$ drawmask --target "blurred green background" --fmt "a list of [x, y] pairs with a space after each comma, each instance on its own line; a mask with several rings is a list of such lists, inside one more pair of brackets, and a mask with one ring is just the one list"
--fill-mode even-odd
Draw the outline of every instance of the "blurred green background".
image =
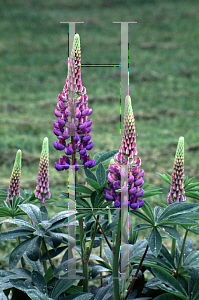
[[[39, 161], [43, 138], [48, 136], [50, 151], [50, 185], [52, 194], [55, 199], [59, 190], [65, 190], [67, 173], [54, 170], [54, 162], [59, 160], [61, 152], [54, 150], [53, 143], [56, 138], [53, 133], [54, 110], [57, 102], [57, 96], [63, 89], [67, 73], [68, 39], [68, 24], [59, 24], [59, 21], [84, 21], [85, 23], [76, 25], [76, 31], [81, 36], [82, 64], [120, 64], [120, 24], [113, 24], [112, 21], [137, 21], [137, 24], [129, 24], [130, 94], [135, 117], [138, 153], [142, 161], [142, 167], [145, 171], [145, 182], [153, 184], [162, 183], [156, 172], [165, 172], [172, 173], [173, 161], [179, 136], [185, 136], [185, 174], [199, 179], [199, 143], [198, 138], [199, 116], [199, 69], [198, 65], [199, 37], [199, 2], [194, 0], [186, 1], [123, 1], [99, 0], [95, 1], [61, 0], [57, 1], [47, 0], [21, 1], [1, 0], [0, 43], [0, 167], [1, 188], [7, 188], [17, 149], [22, 149], [22, 166], [21, 187], [34, 189], [36, 184]], [[87, 90], [89, 101], [89, 107], [93, 109], [92, 117], [93, 121], [92, 138], [94, 146], [91, 152], [92, 156], [99, 151], [119, 149], [121, 142], [121, 136], [115, 136], [119, 134], [120, 92], [120, 68], [108, 67], [82, 67], [82, 81]], [[169, 191], [165, 188], [165, 195]]]
[[[76, 31], [80, 36], [82, 56], [82, 64], [120, 64], [120, 39], [121, 31], [120, 24], [113, 24], [112, 21], [137, 21], [137, 24], [129, 24], [129, 43], [130, 93], [136, 124], [138, 154], [142, 161], [142, 167], [145, 171], [145, 182], [163, 187], [163, 196], [153, 198], [151, 202], [166, 202], [167, 188], [155, 172], [172, 174], [173, 163], [177, 144], [180, 135], [185, 137], [185, 175], [192, 176], [199, 181], [199, 143], [198, 139], [199, 117], [199, 54], [199, 2], [195, 0], [185, 1], [166, 1], [156, 0], [150, 1], [86, 0], [82, 1], [76, 0], [36, 0], [32, 1], [16, 0], [0, 1], [0, 25], [0, 179], [2, 188], [7, 188], [17, 149], [22, 149], [22, 164], [21, 187], [34, 189], [36, 185], [40, 154], [44, 137], [49, 137], [50, 161], [50, 189], [54, 199], [58, 199], [59, 192], [66, 190], [67, 172], [59, 172], [53, 168], [62, 153], [54, 149], [53, 142], [57, 139], [53, 133], [54, 110], [57, 102], [57, 95], [63, 90], [68, 66], [68, 25], [58, 23], [62, 21], [84, 21], [84, 24], [76, 24]], [[82, 67], [82, 81], [87, 90], [89, 105], [93, 110], [93, 126], [91, 134], [95, 145], [91, 151], [92, 156], [99, 151], [118, 150], [121, 144], [120, 127], [120, 68], [112, 67]], [[79, 182], [84, 182], [82, 175]]]

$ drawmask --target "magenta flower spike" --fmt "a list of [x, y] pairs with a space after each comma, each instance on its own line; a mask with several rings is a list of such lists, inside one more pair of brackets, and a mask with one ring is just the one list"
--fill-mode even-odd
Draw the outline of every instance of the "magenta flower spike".
[[[88, 109], [88, 97], [86, 93], [86, 88], [82, 86], [81, 75], [81, 61], [80, 38], [78, 34], [75, 34], [73, 45], [68, 68], [68, 73], [63, 91], [58, 97], [59, 103], [58, 102], [54, 114], [58, 117], [58, 121], [54, 121], [54, 133], [57, 137], [59, 141], [54, 141], [54, 147], [60, 151], [64, 150], [66, 155], [59, 159], [59, 162], [55, 162], [55, 168], [59, 171], [70, 168], [68, 166], [73, 165], [75, 170], [79, 170], [79, 165], [77, 164], [76, 153], [79, 152], [81, 161], [84, 166], [91, 168], [95, 165], [95, 161], [91, 159], [87, 151], [93, 148], [93, 143], [91, 140], [91, 135], [89, 134], [92, 128], [92, 119], [88, 120], [88, 116], [92, 114], [92, 109]], [[73, 158], [69, 158], [70, 154]], [[68, 138], [71, 140], [67, 142]]]
[[37, 184], [35, 191], [35, 197], [41, 200], [41, 204], [45, 204], [46, 201], [45, 200], [51, 197], [51, 193], [49, 191], [49, 156], [48, 139], [46, 136], [43, 141], [42, 152], [41, 152], [39, 168]]
[[180, 137], [178, 143], [175, 157], [174, 162], [173, 170], [170, 188], [170, 191], [167, 196], [167, 202], [168, 204], [172, 204], [174, 202], [181, 202], [186, 200], [184, 188], [184, 137]]
[[[133, 209], [137, 209], [144, 205], [144, 200], [140, 199], [143, 195], [144, 191], [142, 188], [144, 182], [143, 178], [144, 174], [144, 170], [140, 170], [141, 163], [141, 159], [138, 157], [136, 160], [135, 155], [137, 155], [136, 142], [136, 137], [135, 124], [133, 112], [131, 104], [131, 99], [128, 94], [125, 99], [125, 106], [124, 119], [123, 132], [122, 145], [120, 148], [119, 153], [115, 154], [114, 160], [111, 160], [108, 170], [109, 170], [108, 177], [109, 184], [109, 188], [104, 188], [105, 197], [107, 201], [114, 201], [114, 207], [121, 207], [121, 178], [126, 176], [125, 172], [122, 170], [122, 165], [126, 164], [128, 167], [128, 187], [123, 185], [122, 189], [123, 193], [129, 194], [129, 198], [128, 205]], [[123, 200], [123, 204], [127, 205], [127, 194]]]
[[18, 150], [16, 154], [16, 156], [12, 172], [11, 176], [10, 181], [8, 192], [8, 195], [6, 201], [10, 203], [11, 203], [12, 200], [14, 195], [16, 195], [18, 198], [20, 194], [20, 185], [21, 167], [21, 158], [22, 154], [21, 150]]

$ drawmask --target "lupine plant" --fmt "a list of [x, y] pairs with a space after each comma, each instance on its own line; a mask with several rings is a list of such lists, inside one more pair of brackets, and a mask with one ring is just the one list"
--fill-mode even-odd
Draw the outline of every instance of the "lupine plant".
[[[21, 149], [17, 153], [8, 189], [0, 189], [1, 197], [0, 215], [3, 219], [0, 223], [0, 240], [1, 246], [11, 240], [13, 249], [6, 257], [9, 262], [9, 270], [0, 270], [0, 289], [8, 299], [61, 300], [128, 300], [132, 299], [179, 300], [199, 300], [199, 250], [193, 250], [193, 241], [187, 237], [190, 232], [195, 235], [199, 235], [199, 203], [188, 202], [188, 197], [199, 201], [199, 182], [191, 183], [193, 178], [184, 177], [184, 137], [179, 138], [172, 174], [157, 174], [169, 185], [167, 193], [161, 197], [164, 202], [153, 208], [153, 198], [148, 202], [146, 198], [162, 193], [161, 189], [156, 187], [150, 188], [144, 177], [145, 173], [141, 166], [141, 158], [138, 156], [135, 123], [130, 95], [126, 95], [122, 143], [121, 147], [117, 150], [96, 153], [93, 158], [88, 151], [94, 147], [91, 137], [92, 120], [87, 118], [92, 114], [92, 109], [88, 107], [88, 97], [81, 80], [81, 61], [80, 38], [76, 33], [70, 58], [68, 73], [63, 91], [58, 97], [59, 101], [55, 110], [54, 133], [58, 139], [54, 142], [54, 149], [65, 152], [54, 166], [60, 172], [60, 176], [72, 169], [76, 176], [79, 169], [83, 169], [85, 174], [79, 182], [76, 177], [75, 196], [69, 195], [67, 190], [60, 193], [61, 202], [54, 205], [65, 209], [50, 218], [48, 216], [48, 203], [52, 201], [49, 186], [49, 161], [48, 138], [44, 138], [40, 160], [38, 177], [34, 191], [24, 190], [19, 186], [21, 170]], [[127, 243], [122, 235], [126, 222], [130, 224]], [[76, 210], [71, 212], [68, 208], [68, 201], [76, 201]], [[76, 224], [76, 239], [71, 235], [70, 224]], [[70, 266], [76, 263], [75, 277], [70, 277]], [[93, 280], [99, 280], [98, 286], [93, 285]], [[6, 223], [14, 227], [7, 229]], [[69, 253], [75, 255], [69, 259]], [[140, 230], [145, 234], [140, 236]]]

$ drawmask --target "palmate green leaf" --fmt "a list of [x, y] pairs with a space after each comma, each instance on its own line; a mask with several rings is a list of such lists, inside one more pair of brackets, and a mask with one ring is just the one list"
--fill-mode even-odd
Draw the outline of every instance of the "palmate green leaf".
[[[104, 207], [103, 203], [104, 205], [103, 201], [104, 203], [105, 197], [104, 195], [101, 191], [101, 193], [93, 192], [91, 196], [91, 203], [93, 208], [102, 208]], [[107, 205], [107, 201], [105, 204]]]
[[163, 212], [158, 219], [158, 223], [159, 222], [166, 219], [167, 218], [171, 218], [169, 217], [175, 216], [179, 214], [185, 214], [192, 211], [197, 210], [195, 209], [199, 208], [199, 204], [192, 203], [180, 202], [178, 203], [173, 203], [168, 206]]
[[40, 252], [41, 240], [41, 236], [37, 236], [35, 237], [34, 237], [27, 247], [26, 252], [28, 258], [33, 261], [37, 261], [39, 258]]
[[30, 298], [30, 299], [35, 300], [53, 300], [53, 299], [48, 297], [44, 294], [38, 290], [35, 289], [32, 284], [26, 281], [25, 283], [23, 280], [15, 279], [10, 279], [10, 283], [16, 288], [26, 293]]
[[12, 285], [16, 288], [22, 291], [27, 291], [29, 289], [33, 289], [34, 291], [34, 287], [30, 281], [25, 281], [21, 279], [11, 279], [9, 280]]
[[158, 219], [163, 212], [164, 210], [164, 208], [159, 206], [156, 206], [154, 209], [154, 215], [155, 221], [156, 223]]
[[103, 151], [105, 152], [99, 152], [94, 155], [93, 159], [95, 160], [95, 164], [96, 166], [96, 162], [99, 160], [101, 156], [107, 153], [108, 152]]
[[[67, 211], [63, 211], [56, 214], [50, 219], [47, 221], [45, 221], [52, 225], [57, 222], [61, 220], [62, 220], [66, 219], [69, 215], [69, 211], [65, 210]], [[68, 202], [67, 205], [68, 207]], [[41, 223], [42, 225], [42, 222]]]
[[24, 226], [25, 227], [20, 227], [14, 228], [7, 232], [0, 233], [0, 243], [6, 240], [11, 240], [19, 236], [21, 236], [33, 234], [34, 230], [28, 227], [28, 228]]
[[89, 169], [85, 167], [84, 166], [84, 170], [86, 177], [92, 179], [97, 182], [97, 178], [96, 177], [93, 173], [93, 172], [89, 170], [91, 169]]
[[[186, 238], [186, 239], [183, 252], [182, 261], [182, 265], [183, 263], [186, 258], [191, 252], [193, 247], [193, 243], [192, 239]], [[183, 241], [183, 237], [181, 237], [181, 238], [177, 240], [178, 248], [175, 249], [179, 251], [178, 252], [179, 254], [182, 248]]]
[[175, 239], [179, 239], [180, 237], [179, 233], [178, 232], [175, 228], [167, 226], [157, 226], [167, 234]]
[[154, 225], [154, 217], [152, 209], [150, 205], [147, 201], [145, 201], [143, 206], [141, 208], [150, 219], [153, 223]]
[[[199, 186], [197, 186], [190, 189], [188, 189], [184, 192], [188, 191], [187, 192], [189, 191], [192, 192], [193, 191], [194, 192], [199, 191]], [[198, 183], [197, 182], [197, 184], [198, 184]]]
[[15, 210], [17, 206], [21, 201], [21, 197], [16, 197], [18, 196], [14, 195], [12, 201], [12, 209]]
[[164, 269], [162, 268], [157, 268], [153, 267], [152, 270], [153, 274], [160, 280], [165, 284], [166, 284], [171, 288], [174, 290], [172, 291], [178, 295], [176, 296], [180, 296], [181, 298], [182, 299], [187, 300], [188, 295], [187, 295], [185, 291], [180, 284], [175, 278], [174, 276], [173, 276]]
[[[147, 254], [144, 260], [143, 265], [147, 267], [148, 268], [155, 267], [159, 267], [161, 269], [162, 267], [168, 271], [168, 272], [172, 274], [173, 272], [173, 268], [172, 270], [170, 264], [162, 259], [158, 256], [159, 257], [155, 257], [155, 256], [151, 254]], [[134, 259], [134, 262], [140, 263], [139, 262], [141, 258], [138, 258], [138, 257]]]
[[8, 194], [8, 189], [0, 189], [0, 192], [7, 194]]
[[97, 191], [98, 189], [99, 191], [100, 186], [97, 182], [92, 179], [88, 178], [86, 178], [85, 181], [93, 188]]
[[172, 225], [182, 225], [180, 226], [185, 225], [197, 225], [199, 224], [195, 221], [184, 217], [175, 217], [174, 215], [174, 217], [167, 219], [165, 219], [158, 223], [157, 226]]
[[35, 226], [28, 222], [22, 219], [17, 219], [18, 218], [14, 219], [10, 219], [2, 220], [4, 221], [0, 222], [0, 225], [4, 223], [10, 223], [17, 224], [19, 226], [24, 226], [32, 228], [34, 230], [36, 229]]
[[[48, 250], [50, 257], [53, 258], [55, 257], [68, 248], [68, 246], [64, 246], [60, 247], [56, 249], [54, 249]], [[41, 256], [40, 261], [48, 260], [48, 256], [47, 253], [45, 253]]]
[[62, 293], [68, 289], [68, 288], [72, 286], [75, 281], [75, 279], [59, 279], [56, 283], [52, 292], [52, 298], [55, 299]]
[[195, 282], [192, 292], [192, 299], [194, 300], [198, 300], [199, 298], [199, 287], [198, 289], [199, 285], [199, 276]]
[[47, 210], [45, 206], [41, 206], [40, 208], [42, 219], [42, 221], [48, 220], [48, 214]]
[[162, 179], [170, 185], [171, 184], [171, 180], [168, 178], [169, 177], [165, 175], [167, 174], [161, 174], [157, 172], [156, 172]]
[[32, 281], [38, 290], [44, 294], [47, 293], [47, 285], [45, 280], [43, 276], [37, 271], [33, 270], [31, 276]]
[[97, 194], [97, 193], [95, 190], [91, 195], [91, 201], [92, 207], [95, 207], [95, 201]]
[[50, 298], [39, 291], [35, 289], [33, 290], [27, 290], [26, 292], [29, 297], [33, 300], [52, 300], [54, 299]]
[[149, 237], [149, 247], [152, 253], [157, 257], [161, 249], [162, 245], [162, 239], [157, 229], [158, 228], [153, 228], [153, 229]]
[[143, 189], [147, 189], [150, 185], [151, 184], [144, 183], [144, 185], [142, 187]]
[[130, 210], [130, 212], [142, 219], [149, 223], [153, 225], [153, 222], [146, 216], [140, 212], [135, 210]]
[[192, 226], [188, 228], [189, 231], [195, 234], [199, 234], [199, 226]]
[[32, 269], [37, 271], [43, 275], [44, 275], [44, 273], [42, 265], [39, 259], [37, 261], [33, 261], [28, 258], [26, 253], [25, 252], [23, 256], [26, 261]]
[[51, 266], [50, 266], [44, 276], [45, 281], [48, 283], [50, 279], [51, 280], [52, 279], [54, 275], [54, 265], [53, 267]]
[[143, 199], [149, 197], [159, 194], [162, 194], [162, 188], [153, 188], [155, 189], [145, 190], [144, 193], [142, 197]]
[[161, 247], [160, 253], [166, 260], [169, 265], [174, 269], [176, 268], [176, 267], [172, 258], [171, 255], [166, 247], [162, 244], [162, 249]]
[[183, 266], [192, 267], [190, 266], [198, 268], [199, 266], [199, 250], [194, 250], [196, 251], [193, 251], [187, 255], [183, 263]]
[[61, 299], [64, 300], [87, 300], [94, 299], [93, 296], [94, 298], [93, 294], [89, 293], [88, 293], [78, 292], [80, 293], [75, 293]]
[[188, 185], [186, 189], [186, 191], [191, 190], [189, 189], [197, 188], [194, 190], [199, 190], [199, 182], [194, 183], [188, 184]]
[[184, 188], [185, 190], [187, 186], [195, 177], [188, 179], [188, 175], [187, 177], [186, 175], [187, 179], [184, 184]]
[[35, 205], [31, 204], [23, 204], [19, 205], [19, 206], [21, 210], [22, 209], [33, 221], [36, 227], [41, 221], [42, 223], [42, 218], [40, 209]]
[[19, 244], [11, 253], [9, 257], [9, 268], [10, 270], [14, 268], [25, 252], [27, 248], [31, 242], [34, 238], [30, 238], [26, 240]]
[[199, 212], [192, 212], [184, 214], [185, 217], [188, 218], [195, 220], [199, 220]]
[[194, 191], [187, 191], [189, 192], [185, 191], [185, 196], [188, 197], [193, 198], [199, 200], [199, 193]]
[[63, 237], [58, 233], [51, 231], [48, 232], [52, 240], [54, 248], [55, 249], [62, 243], [63, 239]]
[[12, 216], [12, 212], [10, 208], [2, 206], [0, 206], [0, 217]]
[[78, 207], [87, 208], [91, 208], [90, 204], [84, 199], [78, 198], [76, 200], [76, 205], [77, 203]]
[[[76, 192], [84, 193], [89, 194], [90, 194], [94, 191], [90, 189], [89, 188], [84, 186], [84, 185], [77, 184], [76, 187]], [[92, 180], [95, 182], [96, 182], [96, 181], [90, 178]]]
[[[169, 293], [164, 293], [166, 294], [162, 294], [154, 298], [154, 300], [171, 300], [171, 294]], [[172, 295], [172, 300], [178, 300], [182, 299], [182, 298], [175, 295]]]
[[76, 214], [76, 220], [81, 219], [79, 218], [83, 218], [87, 216], [92, 213], [92, 210], [90, 209], [91, 210], [87, 209], [82, 209], [81, 211]]
[[107, 268], [103, 266], [95, 264], [93, 264], [91, 265], [92, 269], [92, 277], [93, 279], [97, 277], [97, 275], [101, 273], [102, 272], [110, 272], [110, 269]]
[[152, 226], [153, 225], [145, 224], [140, 224], [136, 225], [133, 229], [133, 231], [139, 231], [145, 229], [151, 228]]
[[118, 150], [112, 150], [108, 152], [103, 153], [105, 152], [100, 152], [95, 155], [94, 157], [95, 161], [95, 165], [97, 165], [101, 162], [102, 163], [113, 158], [114, 158], [115, 154], [118, 153]]
[[165, 175], [170, 181], [171, 183], [172, 176], [165, 172], [164, 173]]
[[97, 166], [96, 173], [97, 181], [100, 186], [104, 184], [106, 179], [106, 172], [104, 167], [101, 162], [100, 164], [99, 162], [98, 168]]

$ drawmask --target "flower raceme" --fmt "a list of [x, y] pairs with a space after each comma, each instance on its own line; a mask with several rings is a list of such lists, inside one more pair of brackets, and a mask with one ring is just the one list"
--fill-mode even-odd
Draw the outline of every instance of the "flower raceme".
[[[66, 169], [72, 164], [74, 169], [78, 171], [79, 167], [76, 157], [76, 152], [79, 152], [82, 164], [86, 167], [91, 168], [95, 165], [95, 161], [91, 159], [87, 151], [93, 148], [93, 144], [90, 133], [92, 128], [92, 119], [88, 120], [88, 116], [92, 114], [92, 109], [88, 109], [88, 97], [86, 93], [86, 88], [82, 86], [81, 75], [81, 61], [80, 38], [78, 34], [75, 34], [73, 46], [70, 58], [68, 74], [66, 79], [66, 83], [64, 87], [63, 92], [58, 95], [58, 100], [57, 107], [54, 112], [56, 117], [58, 117], [58, 121], [54, 121], [54, 133], [57, 137], [59, 141], [54, 141], [54, 147], [58, 150], [64, 150], [66, 155], [59, 159], [59, 162], [55, 162], [55, 168], [59, 171]], [[68, 156], [72, 155], [72, 162]], [[70, 139], [68, 143], [66, 141]]]
[[167, 196], [167, 202], [168, 204], [172, 204], [174, 202], [180, 202], [185, 200], [186, 199], [185, 195], [184, 186], [184, 137], [180, 137], [178, 143], [175, 157], [174, 162], [173, 170], [170, 188], [170, 191]]
[[6, 199], [7, 202], [11, 203], [12, 200], [14, 195], [15, 195], [18, 197], [19, 197], [20, 191], [20, 185], [21, 167], [21, 154], [22, 156], [21, 150], [18, 150], [16, 156], [12, 172], [11, 176], [10, 181], [8, 192], [8, 195]]
[[[144, 200], [140, 199], [143, 195], [144, 191], [141, 187], [143, 186], [144, 182], [143, 178], [144, 174], [144, 170], [140, 170], [141, 160], [138, 156], [137, 160], [134, 156], [137, 154], [136, 143], [136, 137], [135, 124], [133, 112], [131, 104], [131, 100], [130, 96], [126, 96], [125, 101], [124, 123], [123, 128], [123, 134], [122, 145], [120, 148], [119, 153], [115, 154], [114, 160], [111, 160], [108, 170], [109, 170], [108, 177], [108, 182], [109, 188], [104, 188], [105, 197], [107, 201], [114, 201], [114, 207], [121, 207], [121, 191], [124, 196], [123, 205], [128, 201], [128, 205], [133, 209], [137, 209], [144, 205]], [[124, 181], [125, 184], [121, 187], [122, 178], [125, 178], [127, 175], [125, 171], [122, 167], [124, 165], [128, 165], [128, 183]], [[129, 194], [129, 201], [128, 198], [127, 194]]]
[[41, 204], [45, 204], [46, 201], [45, 200], [51, 197], [51, 193], [49, 191], [49, 156], [48, 139], [49, 138], [45, 137], [43, 143], [41, 155], [40, 160], [38, 176], [37, 185], [35, 191], [35, 196], [39, 199], [41, 200]]

